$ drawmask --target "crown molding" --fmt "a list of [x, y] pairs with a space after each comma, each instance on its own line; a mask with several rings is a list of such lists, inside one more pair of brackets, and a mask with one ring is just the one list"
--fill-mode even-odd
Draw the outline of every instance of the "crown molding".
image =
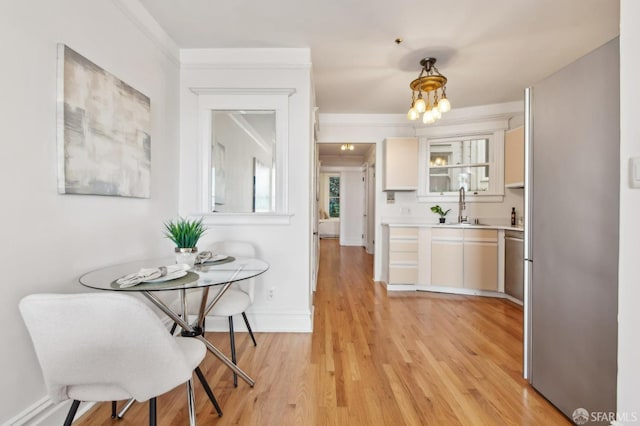
[[196, 95], [200, 96], [205, 95], [250, 95], [255, 96], [257, 95], [284, 96], [290, 97], [297, 92], [295, 88], [248, 88], [210, 87], [193, 87], [188, 89]]
[[180, 66], [180, 49], [176, 43], [151, 15], [138, 0], [111, 0], [123, 13], [148, 39], [152, 41], [167, 58], [176, 65]]
[[215, 64], [204, 62], [192, 62], [190, 63], [181, 63], [181, 68], [184, 70], [211, 70], [222, 69], [226, 70], [233, 69], [240, 70], [249, 69], [253, 70], [257, 69], [268, 70], [307, 70], [311, 69], [311, 63], [305, 64], [283, 63], [221, 63]]
[[355, 127], [402, 127], [413, 128], [413, 123], [407, 120], [405, 114], [346, 114], [324, 113], [319, 113], [319, 124], [324, 127], [340, 127], [344, 126]]
[[278, 69], [311, 70], [311, 58], [310, 49], [306, 48], [203, 48], [201, 49], [180, 49], [180, 62], [183, 69]]
[[519, 101], [505, 103], [485, 105], [453, 109], [436, 123], [428, 125], [407, 119], [406, 114], [339, 114], [331, 113], [319, 114], [319, 120], [322, 127], [329, 127], [349, 126], [354, 127], [388, 127], [413, 128], [418, 135], [428, 131], [427, 129], [456, 125], [483, 122], [504, 120], [524, 113], [524, 101]]

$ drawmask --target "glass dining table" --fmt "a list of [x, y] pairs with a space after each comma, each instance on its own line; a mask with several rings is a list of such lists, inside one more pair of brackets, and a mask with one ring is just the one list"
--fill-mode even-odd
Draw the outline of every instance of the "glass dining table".
[[[206, 262], [202, 264], [197, 264], [193, 267], [174, 279], [167, 280], [157, 279], [152, 282], [142, 282], [136, 285], [127, 287], [119, 285], [117, 280], [126, 275], [148, 268], [157, 268], [175, 263], [175, 258], [169, 257], [134, 261], [101, 268], [82, 275], [79, 279], [80, 284], [87, 287], [100, 290], [140, 293], [182, 328], [182, 335], [198, 339], [204, 343], [208, 350], [252, 387], [256, 382], [203, 336], [203, 327], [205, 317], [233, 283], [258, 276], [269, 269], [268, 263], [257, 258], [235, 257], [230, 256], [215, 262]], [[202, 297], [196, 321], [189, 324], [186, 291], [202, 290]], [[180, 312], [175, 312], [156, 294], [163, 291], [178, 291], [180, 296]], [[211, 287], [216, 287], [220, 291], [208, 301], [209, 291]]]

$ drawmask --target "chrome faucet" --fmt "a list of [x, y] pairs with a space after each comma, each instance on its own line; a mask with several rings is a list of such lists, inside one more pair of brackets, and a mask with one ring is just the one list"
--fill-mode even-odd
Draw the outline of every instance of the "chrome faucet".
[[462, 216], [463, 209], [464, 211], [466, 207], [465, 196], [465, 190], [464, 186], [461, 186], [459, 190], [459, 208], [458, 223], [464, 223], [468, 221], [468, 217], [466, 216]]

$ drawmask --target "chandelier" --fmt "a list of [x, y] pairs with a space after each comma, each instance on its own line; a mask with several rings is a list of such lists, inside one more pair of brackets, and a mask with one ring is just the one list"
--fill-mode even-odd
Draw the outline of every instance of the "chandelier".
[[353, 151], [354, 149], [354, 145], [352, 144], [342, 144], [340, 148], [343, 151]]
[[[451, 107], [450, 103], [446, 95], [446, 88], [447, 78], [439, 72], [435, 66], [436, 58], [427, 57], [421, 60], [420, 63], [422, 69], [417, 79], [413, 80], [409, 85], [412, 91], [412, 103], [407, 115], [409, 120], [417, 120], [422, 113], [422, 123], [430, 124], [441, 118], [442, 114], [450, 111]], [[438, 90], [440, 90], [440, 96], [438, 96]], [[433, 98], [430, 96], [433, 91]]]

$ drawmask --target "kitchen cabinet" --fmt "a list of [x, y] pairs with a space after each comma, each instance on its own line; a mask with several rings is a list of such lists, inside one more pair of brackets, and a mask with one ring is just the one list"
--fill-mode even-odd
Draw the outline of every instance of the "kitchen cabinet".
[[444, 228], [432, 230], [431, 239], [431, 285], [436, 286], [496, 291], [498, 287], [498, 239], [496, 230], [480, 229], [467, 229]]
[[505, 187], [514, 188], [519, 188], [524, 187], [524, 126], [507, 131], [505, 134]]
[[464, 287], [472, 289], [486, 290], [497, 291], [498, 279], [498, 252], [497, 231], [493, 230], [470, 229], [464, 231], [464, 251], [463, 255], [464, 261]]
[[386, 138], [383, 144], [383, 191], [415, 191], [418, 187], [418, 142], [417, 138]]
[[419, 230], [417, 227], [391, 227], [389, 230], [389, 284], [417, 284], [418, 280], [419, 244], [418, 240]]
[[441, 229], [433, 229], [431, 235], [431, 285], [449, 287], [463, 287], [463, 259], [464, 254], [463, 243], [463, 229], [443, 228]]

